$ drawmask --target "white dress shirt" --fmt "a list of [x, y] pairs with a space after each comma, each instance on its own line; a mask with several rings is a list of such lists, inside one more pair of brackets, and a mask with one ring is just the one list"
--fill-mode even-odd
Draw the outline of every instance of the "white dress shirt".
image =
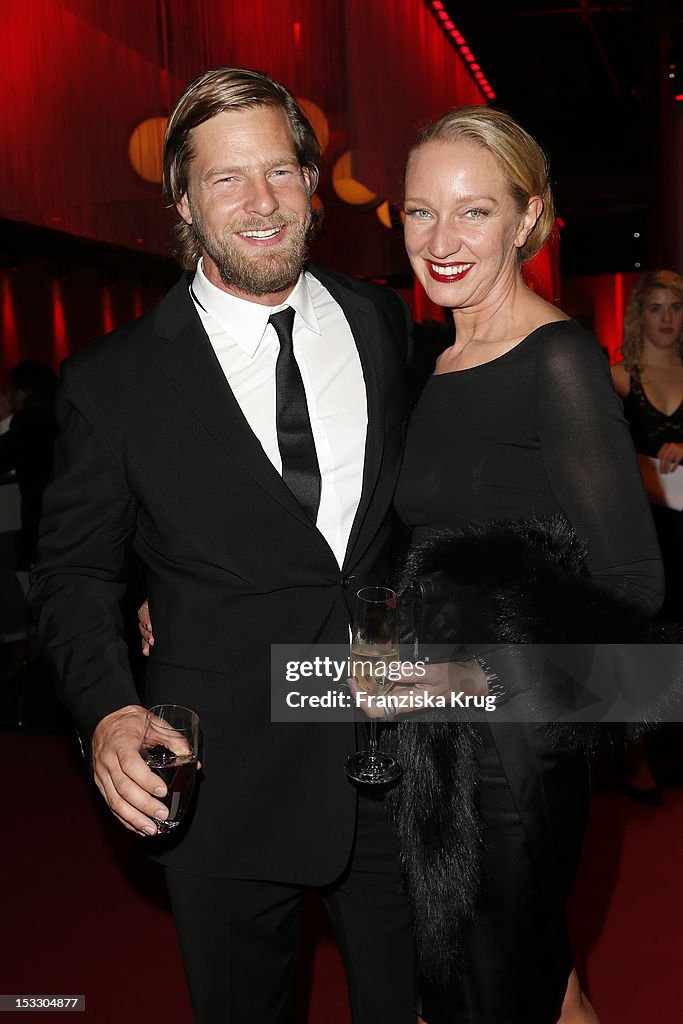
[[321, 497], [316, 524], [342, 567], [351, 530], [361, 494], [367, 424], [366, 390], [359, 355], [348, 323], [338, 303], [313, 275], [304, 271], [286, 302], [273, 308], [232, 295], [213, 285], [206, 277], [200, 259], [191, 289], [192, 297], [223, 372], [248, 423], [275, 469], [283, 473], [276, 428], [276, 363], [280, 344], [274, 328], [267, 322], [271, 314], [290, 305], [295, 311], [293, 330], [294, 355], [302, 376], [321, 476]]

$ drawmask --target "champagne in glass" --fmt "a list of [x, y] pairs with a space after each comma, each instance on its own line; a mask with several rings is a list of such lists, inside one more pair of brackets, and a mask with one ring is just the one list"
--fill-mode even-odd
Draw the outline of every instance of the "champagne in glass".
[[198, 753], [199, 719], [195, 712], [178, 705], [165, 704], [152, 707], [147, 712], [145, 729], [140, 752], [148, 767], [163, 780], [167, 788], [167, 795], [160, 800], [168, 807], [169, 815], [165, 821], [154, 819], [159, 834], [168, 833], [178, 826], [189, 806], [193, 792], [197, 768]]
[[375, 647], [361, 643], [352, 645], [351, 653], [352, 672], [360, 687], [367, 693], [373, 696], [382, 696], [387, 693], [393, 684], [388, 675], [388, 667], [392, 662], [396, 663], [400, 658], [400, 652], [397, 646], [389, 646], [384, 650], [380, 651]]
[[[389, 667], [399, 661], [397, 596], [394, 591], [383, 587], [368, 587], [360, 589], [356, 598], [352, 623], [351, 661], [353, 674], [360, 688], [372, 697], [383, 696], [390, 690], [393, 683]], [[392, 756], [378, 749], [377, 726], [375, 719], [371, 717], [369, 749], [358, 752], [347, 759], [345, 768], [350, 778], [359, 783], [380, 784], [394, 781], [401, 773], [401, 767]]]

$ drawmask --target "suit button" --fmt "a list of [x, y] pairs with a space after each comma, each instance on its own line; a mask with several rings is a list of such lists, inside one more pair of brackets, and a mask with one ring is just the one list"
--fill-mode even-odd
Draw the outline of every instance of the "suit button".
[[343, 576], [341, 581], [341, 585], [343, 589], [347, 590], [349, 587], [351, 582], [350, 577], [346, 576]]

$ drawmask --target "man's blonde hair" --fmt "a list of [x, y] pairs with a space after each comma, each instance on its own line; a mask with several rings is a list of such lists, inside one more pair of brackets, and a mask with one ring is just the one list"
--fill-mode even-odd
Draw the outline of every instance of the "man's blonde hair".
[[[299, 164], [308, 173], [311, 195], [315, 190], [319, 179], [321, 154], [319, 143], [311, 125], [295, 98], [286, 88], [266, 74], [254, 70], [227, 66], [208, 71], [190, 83], [178, 101], [169, 118], [164, 138], [163, 179], [164, 192], [170, 203], [177, 204], [187, 192], [189, 168], [194, 156], [192, 129], [221, 113], [264, 107], [281, 109], [287, 118]], [[202, 252], [192, 225], [181, 220], [176, 226], [173, 249], [185, 268], [194, 269]]]

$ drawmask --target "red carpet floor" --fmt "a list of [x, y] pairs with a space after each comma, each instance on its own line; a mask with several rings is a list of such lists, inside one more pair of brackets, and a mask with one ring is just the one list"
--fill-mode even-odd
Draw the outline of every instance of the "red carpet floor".
[[[142, 843], [108, 818], [99, 797], [82, 776], [78, 760], [64, 736], [6, 735], [1, 737], [3, 770], [3, 833], [0, 852], [4, 939], [0, 956], [0, 994], [85, 994], [86, 1014], [63, 1014], [59, 1017], [102, 1024], [162, 1021], [166, 1024], [191, 1024], [191, 1015], [177, 944], [159, 873], [143, 856]], [[595, 798], [591, 827], [571, 911], [578, 962], [603, 1024], [675, 1024], [683, 1019], [682, 916], [683, 906], [683, 790], [667, 790], [665, 807], [655, 810], [641, 807], [613, 794]], [[302, 960], [302, 1024], [348, 1024], [348, 1012], [338, 956], [316, 903], [312, 900], [307, 915], [307, 939]], [[0, 1023], [36, 1017], [32, 1014], [1, 1014]]]

